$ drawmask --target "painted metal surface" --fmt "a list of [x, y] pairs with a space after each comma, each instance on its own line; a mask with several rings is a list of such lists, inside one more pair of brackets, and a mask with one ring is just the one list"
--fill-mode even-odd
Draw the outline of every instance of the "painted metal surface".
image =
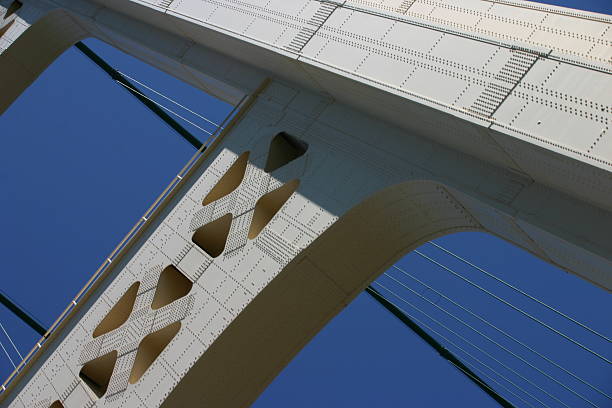
[[[611, 290], [612, 168], [609, 128], [612, 106], [611, 21], [607, 16], [511, 1], [363, 0], [331, 1], [299, 0], [52, 1], [29, 0], [3, 37], [0, 72], [15, 75], [15, 83], [1, 84], [0, 108], [5, 108], [64, 48], [91, 34], [225, 100], [234, 101], [254, 92], [266, 77], [272, 79], [227, 137], [200, 163], [180, 190], [87, 300], [24, 373], [8, 395], [12, 407], [46, 406], [59, 398], [67, 406], [179, 406], [194, 402], [224, 407], [248, 405], [309, 338], [399, 256], [431, 237], [463, 230], [485, 230], [517, 244], [545, 260]], [[183, 325], [176, 336], [136, 384], [127, 383], [139, 340], [153, 331], [178, 321]], [[172, 264], [195, 284], [186, 298], [156, 311], [148, 307], [161, 270]], [[112, 350], [120, 352], [107, 394], [99, 399], [77, 375], [83, 364]], [[296, 179], [301, 184], [254, 240], [248, 237], [258, 199]], [[90, 333], [134, 281], [141, 281], [136, 307], [125, 325], [96, 339]], [[307, 153], [269, 173], [264, 170], [271, 141], [283, 131], [308, 144]], [[195, 230], [230, 214], [232, 218], [223, 253], [213, 258], [191, 241]], [[240, 155], [250, 152], [244, 178], [235, 190], [204, 206], [202, 201]]]

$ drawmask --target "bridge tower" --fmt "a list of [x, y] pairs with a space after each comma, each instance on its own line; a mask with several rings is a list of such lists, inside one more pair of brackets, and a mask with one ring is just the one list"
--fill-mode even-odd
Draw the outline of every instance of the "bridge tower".
[[612, 99], [612, 19], [608, 16], [515, 0], [0, 0], [0, 112], [5, 110], [65, 48], [84, 38], [96, 37], [238, 107], [217, 138], [178, 175], [172, 186], [95, 275], [95, 281], [77, 298], [0, 396], [3, 407], [247, 407], [306, 342], [373, 280], [403, 255], [432, 238], [459, 231], [482, 230], [500, 237], [607, 290], [612, 290]]

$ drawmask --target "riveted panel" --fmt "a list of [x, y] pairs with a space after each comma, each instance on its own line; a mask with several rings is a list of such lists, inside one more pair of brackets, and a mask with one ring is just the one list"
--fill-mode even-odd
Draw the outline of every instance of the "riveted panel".
[[[608, 164], [610, 107], [606, 60], [612, 33], [605, 19], [585, 19], [545, 8], [518, 7], [510, 1], [384, 0], [313, 1], [199, 0], [152, 0], [150, 10], [143, 1], [137, 9], [149, 11], [128, 41], [115, 32], [112, 40], [132, 51], [142, 43], [142, 55], [165, 69], [202, 82], [232, 80], [246, 85], [258, 77], [238, 60], [255, 65], [272, 77], [271, 83], [243, 116], [196, 165], [187, 186], [179, 186], [171, 205], [160, 210], [154, 231], [146, 230], [135, 246], [111, 264], [108, 286], [101, 285], [71, 331], [55, 344], [57, 354], [42, 368], [49, 380], [35, 373], [16, 400], [29, 407], [61, 398], [79, 406], [159, 406], [211, 349], [217, 350], [223, 331], [249, 309], [252, 300], [291, 279], [310, 289], [318, 301], [297, 331], [340, 308], [385, 260], [353, 252], [347, 264], [338, 254], [338, 245], [326, 246], [318, 239], [360, 204], [376, 202], [376, 212], [391, 214], [385, 228], [365, 217], [345, 239], [354, 240], [365, 225], [373, 235], [400, 240], [413, 235], [415, 242], [451, 230], [484, 228], [565, 267], [584, 269], [589, 277], [607, 285], [607, 277], [595, 265], [608, 265], [562, 240], [571, 240], [592, 249], [585, 232], [601, 238], [611, 222], [587, 205], [609, 206], [612, 190], [605, 169]], [[137, 347], [145, 336], [179, 321], [183, 327], [137, 384], [126, 386]], [[119, 357], [106, 396], [96, 399], [77, 378], [81, 365], [116, 349]], [[162, 267], [175, 266], [194, 283], [190, 294], [154, 311], [150, 307]], [[255, 205], [261, 197], [294, 179], [299, 179], [300, 186], [253, 239], [248, 239]], [[93, 340], [91, 331], [130, 284], [141, 282], [133, 313], [124, 325]], [[265, 170], [270, 139], [280, 132], [293, 134], [310, 145], [307, 153], [268, 174]], [[214, 259], [192, 244], [194, 230], [224, 216], [231, 219], [226, 245]], [[204, 206], [203, 201], [240, 155], [251, 151], [244, 180]], [[555, 208], [532, 217], [554, 230], [569, 213], [583, 211], [554, 236], [525, 221], [538, 198], [536, 190], [556, 200]], [[117, 29], [128, 17], [114, 18], [111, 3], [96, 25], [109, 24]], [[330, 263], [324, 269], [310, 258], [311, 249]], [[303, 305], [293, 296], [287, 307], [297, 314]], [[151, 28], [150, 38], [161, 44], [155, 49], [140, 28]], [[228, 53], [219, 64], [213, 64], [216, 51]], [[177, 36], [170, 39], [156, 28], [156, 24]], [[596, 248], [604, 252], [611, 247], [604, 241]], [[282, 274], [288, 264], [297, 275]], [[355, 273], [362, 273], [364, 279], [355, 285]], [[292, 320], [286, 316], [278, 328]]]

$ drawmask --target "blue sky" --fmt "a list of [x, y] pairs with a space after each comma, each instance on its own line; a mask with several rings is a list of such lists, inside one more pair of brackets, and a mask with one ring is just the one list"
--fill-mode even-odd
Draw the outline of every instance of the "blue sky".
[[[0, 182], [4, 188], [0, 200], [0, 256], [4, 259], [1, 289], [49, 326], [106, 256], [194, 152], [188, 144], [72, 47], [61, 57], [0, 118]], [[285, 369], [255, 403], [254, 407], [448, 407], [494, 407], [498, 405], [365, 293], [338, 315]], [[612, 335], [611, 295], [569, 274], [559, 270], [498, 239], [481, 233], [462, 233], [436, 241], [609, 336]], [[611, 395], [612, 391], [612, 372], [606, 364], [487, 297], [414, 254], [408, 254], [398, 265], [482, 315]], [[219, 121], [232, 108], [98, 41], [88, 39], [87, 44], [118, 69], [132, 75], [210, 118]], [[606, 356], [612, 356], [609, 344], [544, 310], [428, 245], [421, 250], [508, 299]], [[406, 291], [401, 292], [408, 299], [571, 407], [590, 406]], [[612, 406], [606, 399], [464, 314], [459, 316], [604, 408]], [[462, 346], [552, 408], [564, 406], [559, 403], [420, 315], [414, 311], [414, 315]], [[0, 320], [23, 353], [27, 352], [38, 336], [0, 305]], [[612, 12], [610, 1], [567, 1], [553, 3], [608, 13]], [[401, 279], [443, 308], [449, 303], [409, 279]], [[13, 367], [0, 351], [0, 377], [6, 377]], [[499, 391], [519, 406], [528, 406], [499, 387]], [[499, 380], [536, 407], [539, 403]], [[463, 360], [472, 364], [470, 358], [451, 348]], [[379, 278], [384, 285], [391, 286], [389, 278]], [[205, 135], [191, 127], [193, 133], [203, 139]], [[0, 333], [1, 342], [10, 348], [7, 339]]]

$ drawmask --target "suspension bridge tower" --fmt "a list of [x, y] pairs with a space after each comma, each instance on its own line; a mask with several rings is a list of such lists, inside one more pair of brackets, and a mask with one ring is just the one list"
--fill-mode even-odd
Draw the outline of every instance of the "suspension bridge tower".
[[62, 51], [84, 38], [96, 37], [236, 107], [210, 143], [205, 144], [104, 263], [3, 388], [0, 404], [11, 407], [247, 407], [302, 347], [347, 304], [400, 257], [430, 239], [457, 231], [480, 230], [494, 234], [608, 291], [612, 290], [612, 17], [518, 0], [10, 0], [0, 0], [0, 112], [4, 111]]

